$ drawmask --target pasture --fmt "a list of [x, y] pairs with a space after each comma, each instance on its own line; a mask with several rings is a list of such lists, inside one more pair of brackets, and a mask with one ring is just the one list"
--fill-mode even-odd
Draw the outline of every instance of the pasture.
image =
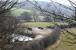
[[[61, 37], [60, 37], [61, 39], [60, 40], [62, 41], [59, 43], [58, 47], [56, 48], [56, 50], [76, 50], [76, 44], [73, 44], [74, 43], [76, 42], [76, 40], [71, 40], [66, 37], [70, 37], [72, 39], [74, 38], [72, 35], [69, 34], [68, 32], [64, 31], [64, 33], [63, 32], [61, 32]], [[28, 26], [28, 27], [47, 27], [47, 26], [54, 26], [53, 22], [26, 22], [26, 23], [23, 23], [25, 26]], [[69, 31], [73, 33], [75, 33], [76, 32], [76, 28], [67, 29]], [[64, 23], [55, 22], [58, 23], [60, 25]], [[50, 50], [50, 47], [47, 48], [47, 50]], [[65, 22], [64, 24], [66, 24]], [[72, 44], [71, 44], [72, 43]]]

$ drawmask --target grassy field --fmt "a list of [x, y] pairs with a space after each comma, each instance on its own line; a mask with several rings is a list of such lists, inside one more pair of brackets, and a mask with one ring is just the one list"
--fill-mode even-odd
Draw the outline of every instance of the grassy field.
[[[62, 34], [62, 39], [60, 45], [58, 46], [57, 50], [76, 50], [76, 39], [75, 40], [73, 40], [75, 37], [69, 34], [68, 32], [64, 31], [65, 34]], [[76, 34], [76, 28], [66, 29], [71, 32]], [[70, 37], [68, 38], [68, 37]], [[70, 39], [69, 39], [70, 38]], [[74, 44], [75, 43], [75, 44]]]
[[[62, 22], [58, 22], [52, 23], [54, 22], [25, 22], [27, 23], [23, 23], [23, 25], [31, 27], [45, 27], [50, 26], [54, 26], [54, 24], [57, 23], [59, 25], [63, 25], [63, 23]], [[64, 24], [66, 24], [65, 22]]]
[[[69, 37], [73, 39], [74, 37], [65, 31], [64, 32], [65, 34], [62, 33], [61, 36], [62, 37], [61, 41], [59, 45], [56, 49], [57, 50], [76, 50], [76, 44], [70, 44], [69, 42], [71, 42], [73, 42], [71, 43], [76, 42], [76, 40], [70, 40], [66, 37]], [[26, 23], [22, 23], [24, 24], [31, 27], [45, 27], [49, 26], [53, 26], [55, 25], [51, 22], [28, 22]], [[70, 29], [66, 29], [71, 32], [76, 33], [76, 28], [72, 28]], [[64, 23], [58, 23], [59, 25]], [[50, 47], [46, 50], [51, 50], [49, 49]], [[70, 41], [68, 42], [66, 41]], [[56, 23], [57, 23], [57, 22], [56, 21]]]
[[30, 27], [44, 27], [51, 26], [55, 25], [49, 22], [26, 22], [28, 23], [24, 23], [24, 24], [29, 26]]

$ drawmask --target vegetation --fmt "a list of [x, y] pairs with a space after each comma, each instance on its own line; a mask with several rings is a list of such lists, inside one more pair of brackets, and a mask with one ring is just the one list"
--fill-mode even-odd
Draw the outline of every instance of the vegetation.
[[[76, 50], [76, 31], [75, 31], [76, 29], [76, 10], [74, 10], [74, 11], [69, 8], [61, 4], [59, 5], [65, 8], [71, 10], [69, 11], [73, 11], [74, 14], [75, 12], [75, 15], [71, 16], [73, 17], [67, 17], [69, 16], [65, 17], [65, 16], [60, 9], [53, 10], [51, 9], [50, 8], [49, 2], [48, 5], [47, 4], [46, 9], [42, 8], [37, 1], [34, 0], [33, 2], [29, 0], [25, 0], [28, 2], [32, 5], [33, 5], [35, 9], [31, 10], [33, 11], [29, 10], [28, 10], [17, 8], [17, 10], [13, 7], [17, 4], [17, 0], [4, 0], [6, 1], [0, 0], [0, 50], [43, 50], [47, 48], [47, 50], [50, 50], [50, 47], [55, 44], [57, 44], [55, 43], [59, 40], [62, 42], [58, 43], [60, 44], [56, 46], [51, 49], [52, 50], [54, 49], [59, 50]], [[17, 40], [20, 38], [16, 39], [15, 38], [16, 42], [12, 42], [12, 40], [15, 36], [19, 36], [17, 35], [21, 35], [21, 38], [23, 35], [23, 38], [26, 34], [27, 37], [27, 35], [31, 37], [30, 38], [35, 39], [31, 41], [21, 41]], [[76, 7], [76, 4], [70, 0], [68, 0], [74, 8], [76, 9], [73, 5], [75, 5]], [[20, 19], [25, 20], [27, 21], [25, 23], [25, 21], [20, 22], [17, 20], [20, 16]], [[54, 7], [57, 8], [57, 7], [52, 0], [49, 1], [53, 2]], [[44, 16], [42, 17], [37, 17], [39, 16]], [[34, 12], [34, 11], [38, 11], [39, 12]], [[33, 19], [34, 21], [31, 20]], [[41, 22], [44, 21], [46, 22]], [[18, 34], [21, 33], [23, 34]], [[19, 2], [18, 4], [20, 4]], [[24, 40], [26, 39], [22, 39]], [[32, 16], [34, 17], [31, 17]]]
[[59, 25], [67, 25], [67, 23], [57, 22], [52, 23], [54, 22], [25, 22], [27, 23], [23, 23], [21, 24], [26, 26], [33, 27], [46, 27], [51, 26], [55, 26], [54, 23], [57, 23]]
[[12, 15], [16, 16], [20, 16], [22, 13], [27, 12], [31, 13], [32, 11], [27, 9], [17, 8], [12, 8], [12, 12], [11, 10]]
[[0, 0], [0, 49], [3, 50], [4, 50], [4, 46], [7, 47], [5, 46], [8, 42], [9, 44], [11, 39], [9, 38], [11, 38], [10, 35], [14, 33], [16, 29], [17, 24], [18, 22], [15, 17], [11, 15], [10, 10], [14, 7], [17, 2], [18, 1], [13, 1], [7, 0], [3, 1], [5, 0]]
[[[74, 44], [76, 41], [76, 40], [70, 40], [75, 38], [74, 37], [64, 30], [61, 30], [64, 32], [61, 32], [61, 37], [60, 42], [56, 49], [57, 50], [64, 50], [62, 49], [67, 50], [75, 50], [76, 48], [75, 49], [76, 45], [76, 44]], [[26, 26], [31, 27], [43, 27], [44, 28], [48, 26], [56, 26], [52, 23], [54, 22], [29, 22], [25, 23], [22, 24], [24, 25], [25, 24], [25, 28]], [[66, 29], [69, 31], [73, 33], [75, 33], [76, 32], [76, 28], [69, 28], [71, 29]], [[55, 22], [58, 23], [59, 25], [63, 25], [63, 23]], [[51, 49], [51, 46], [50, 46], [46, 49], [49, 50]], [[67, 39], [70, 38], [72, 39]], [[66, 24], [66, 23], [65, 22], [65, 24]]]
[[[76, 40], [72, 40], [74, 39], [74, 36], [71, 35], [67, 32], [65, 30], [63, 35], [62, 33], [62, 39], [60, 44], [57, 49], [58, 50], [75, 50], [76, 48], [75, 49], [76, 45], [75, 43], [76, 41]], [[76, 31], [75, 32], [76, 28], [69, 28], [71, 29], [66, 29], [69, 31], [73, 33], [75, 33]], [[72, 39], [69, 39], [70, 38]]]
[[[57, 48], [55, 49], [58, 50], [76, 50], [75, 46], [76, 48], [76, 44], [72, 44], [76, 42], [76, 40], [73, 40], [73, 41], [70, 39], [68, 39], [69, 37], [73, 39], [74, 37], [64, 30], [62, 30], [64, 31], [60, 33], [62, 33], [61, 36], [61, 40], [60, 38], [61, 41]], [[55, 25], [51, 22], [28, 22], [24, 24], [28, 25], [30, 27], [42, 27], [53, 26]], [[69, 31], [73, 33], [76, 33], [76, 28], [69, 28], [71, 29], [66, 29]], [[49, 50], [51, 49], [51, 46], [50, 46], [46, 49]], [[58, 23], [58, 22], [57, 21], [57, 23]], [[59, 24], [60, 26], [60, 23]], [[62, 23], [61, 22], [61, 24], [62, 24]], [[65, 36], [65, 34], [66, 34], [66, 35]], [[69, 42], [69, 43], [68, 44], [68, 42]]]

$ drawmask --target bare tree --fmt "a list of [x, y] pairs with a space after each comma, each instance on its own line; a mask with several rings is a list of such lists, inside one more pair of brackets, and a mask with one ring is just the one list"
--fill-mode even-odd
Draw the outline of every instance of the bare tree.
[[75, 9], [73, 12], [74, 12], [73, 20], [75, 20], [76, 22], [76, 6], [76, 2], [74, 2], [70, 0], [68, 0], [73, 8]]
[[16, 0], [15, 1], [13, 0], [14, 1], [10, 0], [0, 0], [0, 48], [2, 48], [8, 43], [10, 43], [10, 35], [14, 33], [16, 29], [17, 21], [13, 15], [12, 17], [12, 14], [10, 12], [13, 7], [14, 7], [17, 2]]
[[[48, 34], [48, 36], [43, 36], [43, 38], [38, 40], [31, 41], [27, 43], [23, 42], [24, 43], [19, 42], [21, 43], [17, 42], [19, 43], [12, 43], [10, 44], [9, 42], [10, 40], [9, 39], [10, 35], [9, 37], [10, 34], [11, 36], [12, 32], [13, 34], [16, 28], [16, 24], [17, 24], [14, 17], [13, 19], [11, 15], [8, 15], [10, 10], [12, 9], [10, 8], [14, 8], [13, 7], [17, 2], [12, 3], [14, 2], [12, 1], [8, 2], [10, 1], [8, 0], [5, 1], [1, 1], [1, 4], [0, 5], [2, 5], [0, 11], [1, 11], [0, 16], [1, 17], [0, 20], [1, 18], [0, 23], [1, 21], [0, 26], [1, 24], [0, 29], [1, 29], [0, 32], [0, 38], [4, 39], [2, 40], [4, 41], [0, 41], [0, 48], [2, 48], [2, 50], [44, 50], [44, 48], [48, 47], [48, 46], [53, 44], [59, 39], [60, 33], [59, 31], [62, 30], [60, 28], [64, 29], [65, 30], [64, 28], [68, 28], [68, 27], [73, 25], [68, 24], [70, 25], [62, 25], [60, 26], [56, 24], [57, 26], [53, 32]], [[61, 18], [62, 17], [67, 19], [65, 20], [69, 19], [73, 20], [73, 19], [65, 17], [63, 16], [65, 15], [61, 13], [61, 10], [55, 9], [57, 10], [52, 10], [50, 9], [50, 11], [41, 7], [42, 6], [37, 3], [39, 2], [34, 1], [34, 3], [30, 2], [30, 3], [34, 5], [36, 9], [41, 11], [41, 13], [51, 17], [51, 13], [52, 15], [56, 15], [52, 18], [55, 18], [56, 20], [56, 16], [59, 17]], [[74, 35], [76, 39], [76, 35], [72, 33], [71, 33], [68, 31], [66, 31], [70, 33], [69, 34], [73, 35], [73, 37]], [[55, 8], [58, 8], [55, 6], [54, 4]], [[49, 6], [47, 7], [50, 8]], [[5, 45], [8, 44], [9, 44], [9, 45]], [[57, 11], [59, 12], [56, 12]]]

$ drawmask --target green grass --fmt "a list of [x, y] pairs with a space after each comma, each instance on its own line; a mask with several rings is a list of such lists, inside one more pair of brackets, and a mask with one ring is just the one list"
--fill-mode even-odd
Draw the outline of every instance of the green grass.
[[[64, 34], [62, 34], [63, 35], [62, 40], [59, 46], [58, 46], [57, 50], [76, 50], [76, 43], [74, 44], [73, 43], [76, 42], [76, 39], [74, 39], [74, 36], [70, 35], [69, 33], [66, 32], [66, 31], [64, 31], [65, 35]], [[67, 29], [69, 31], [76, 34], [76, 28]], [[68, 37], [71, 38], [71, 40], [66, 37]], [[72, 42], [70, 43], [70, 42]], [[73, 39], [74, 39], [74, 40]], [[68, 42], [67, 42], [68, 41]], [[71, 44], [72, 43], [72, 44]]]
[[[22, 24], [26, 25], [24, 26], [35, 27], [45, 27], [50, 26], [54, 26], [54, 23], [52, 22], [27, 22]], [[63, 23], [59, 22], [54, 22], [57, 23], [60, 25], [63, 25]], [[66, 24], [66, 23], [65, 22], [65, 24]]]
[[[66, 37], [75, 38], [73, 36], [69, 34], [65, 31], [64, 30], [65, 35], [63, 34], [61, 34], [62, 39], [61, 40], [60, 44], [59, 45], [56, 49], [57, 50], [76, 50], [76, 44], [71, 44], [67, 42], [64, 41], [75, 42], [76, 42], [76, 40], [70, 40]], [[51, 22], [28, 22], [26, 23], [22, 23], [24, 24], [31, 27], [45, 27], [49, 26], [53, 26], [55, 25]], [[66, 29], [69, 30], [71, 32], [76, 33], [76, 28], [72, 28], [70, 29]], [[64, 23], [55, 22], [58, 23], [60, 25]], [[51, 49], [46, 49], [49, 50]], [[50, 48], [50, 47], [49, 46], [49, 48]]]
[[[76, 50], [76, 43], [74, 44], [69, 43], [69, 42], [73, 42], [71, 43], [76, 42], [76, 38], [75, 40], [71, 40], [66, 37], [70, 37], [72, 39], [75, 37], [69, 34], [65, 31], [63, 32], [66, 34], [61, 34], [61, 40], [59, 44], [55, 50]], [[66, 29], [69, 31], [76, 34], [76, 28], [72, 28], [70, 29]], [[48, 49], [47, 47], [47, 50], [51, 50], [51, 45]], [[68, 42], [67, 43], [67, 41], [68, 41]]]
[[29, 26], [32, 27], [44, 27], [51, 26], [55, 25], [50, 22], [27, 22], [29, 23], [24, 23], [24, 24]]

